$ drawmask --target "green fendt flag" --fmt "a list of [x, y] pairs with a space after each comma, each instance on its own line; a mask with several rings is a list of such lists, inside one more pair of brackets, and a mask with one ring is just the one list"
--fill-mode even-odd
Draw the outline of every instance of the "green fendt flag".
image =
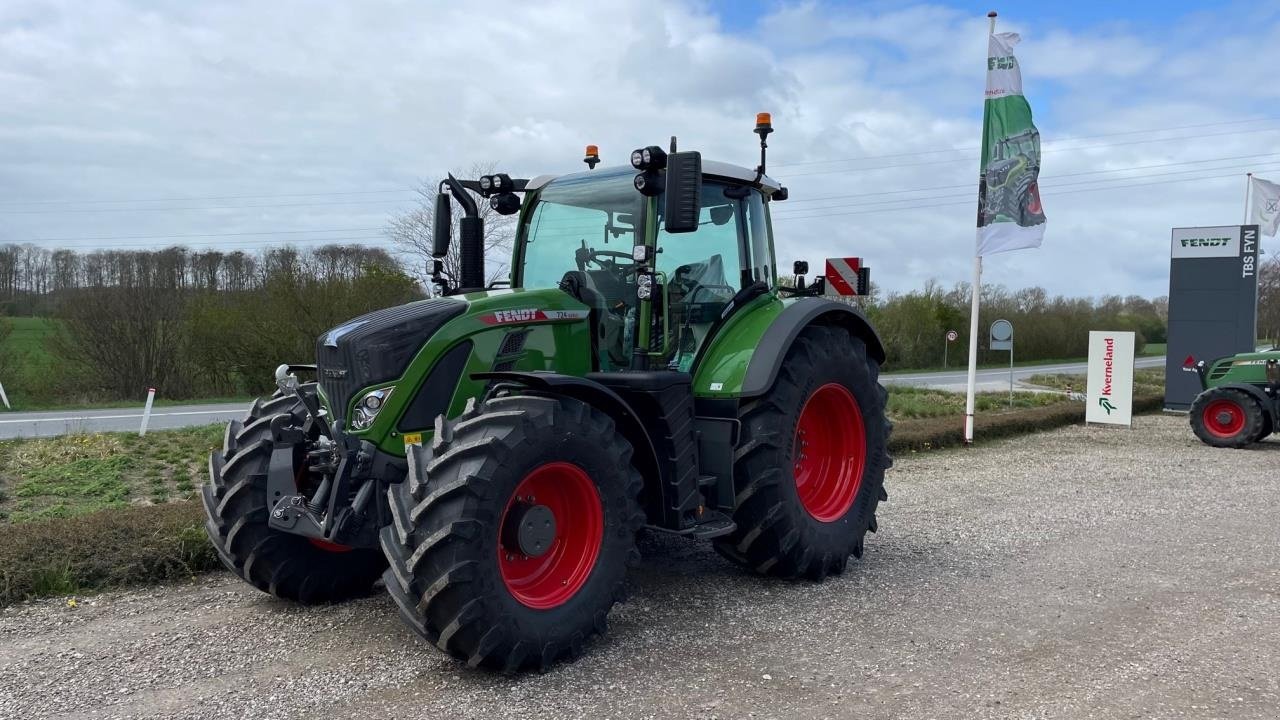
[[1041, 246], [1046, 220], [1040, 200], [1037, 182], [1041, 159], [1039, 134], [1032, 121], [1031, 108], [1023, 95], [1020, 69], [1011, 49], [1021, 40], [1017, 33], [990, 34], [989, 43], [978, 213], [977, 256], [983, 256], [999, 252]]

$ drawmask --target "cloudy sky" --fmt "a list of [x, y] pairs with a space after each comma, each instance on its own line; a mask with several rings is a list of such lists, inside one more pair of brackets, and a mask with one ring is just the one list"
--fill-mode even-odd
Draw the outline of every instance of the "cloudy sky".
[[[579, 171], [584, 143], [600, 144], [606, 164], [625, 162], [630, 149], [679, 135], [682, 147], [745, 166], [755, 163], [754, 112], [772, 111], [771, 173], [791, 188], [791, 200], [774, 206], [780, 261], [852, 254], [867, 258], [877, 282], [890, 290], [909, 290], [932, 278], [948, 285], [970, 275], [988, 5], [972, 3], [702, 2], [675, 0], [509, 3], [364, 2], [6, 1], [0, 4], [0, 241], [80, 248], [168, 245], [254, 249], [283, 243], [380, 242], [389, 217], [410, 207], [418, 180], [477, 161], [494, 161], [514, 175]], [[1280, 179], [1280, 2], [1223, 3], [1078, 1], [1070, 3], [1005, 3], [998, 29], [1022, 33], [1018, 55], [1045, 149], [1041, 187], [1050, 225], [1043, 249], [994, 256], [985, 279], [1014, 287], [1036, 284], [1069, 295], [1166, 293], [1169, 227], [1241, 222], [1245, 170]]]

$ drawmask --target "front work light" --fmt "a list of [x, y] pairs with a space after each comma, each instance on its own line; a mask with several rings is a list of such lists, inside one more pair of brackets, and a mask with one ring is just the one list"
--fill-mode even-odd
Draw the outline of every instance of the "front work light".
[[655, 196], [660, 194], [663, 189], [663, 183], [662, 179], [655, 170], [651, 169], [639, 173], [634, 177], [633, 182], [634, 187], [643, 195], [648, 196]]
[[667, 155], [659, 146], [649, 146], [647, 147], [638, 149], [632, 152], [631, 157], [631, 163], [634, 168], [638, 170], [660, 170], [666, 167]]
[[358, 431], [366, 430], [372, 425], [379, 413], [394, 390], [394, 386], [374, 390], [367, 393], [356, 403], [351, 422], [351, 429]]

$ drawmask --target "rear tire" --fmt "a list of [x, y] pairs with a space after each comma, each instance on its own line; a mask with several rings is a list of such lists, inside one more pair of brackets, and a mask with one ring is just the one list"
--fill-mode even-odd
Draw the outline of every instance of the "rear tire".
[[876, 507], [888, 497], [883, 485], [885, 471], [893, 464], [886, 445], [892, 427], [885, 415], [886, 390], [878, 383], [879, 365], [867, 355], [865, 343], [840, 327], [810, 326], [802, 331], [788, 351], [773, 387], [763, 396], [744, 402], [740, 411], [741, 437], [735, 457], [735, 532], [714, 544], [722, 555], [761, 574], [819, 580], [844, 571], [849, 554], [861, 558], [865, 532], [877, 530]]
[[[645, 518], [638, 502], [643, 480], [631, 464], [632, 447], [617, 431], [609, 416], [579, 401], [541, 396], [515, 395], [491, 399], [453, 421], [439, 419], [431, 448], [410, 447], [408, 478], [387, 491], [392, 521], [380, 534], [383, 549], [391, 564], [383, 579], [407, 624], [439, 649], [471, 666], [511, 672], [531, 668], [544, 669], [561, 660], [575, 658], [591, 636], [605, 632], [607, 613], [623, 598], [626, 569], [640, 560], [635, 537]], [[521, 546], [524, 519], [537, 515], [547, 534]]]
[[1228, 448], [1242, 448], [1259, 440], [1264, 436], [1266, 418], [1259, 403], [1245, 392], [1227, 387], [1209, 389], [1199, 394], [1193, 402], [1189, 412], [1190, 424], [1196, 436], [1209, 446]]
[[307, 604], [337, 602], [369, 594], [386, 565], [381, 552], [316, 542], [301, 536], [276, 530], [268, 526], [267, 470], [272, 450], [270, 423], [275, 416], [300, 412], [302, 404], [294, 397], [278, 397], [255, 401], [244, 421], [231, 421], [225, 433], [223, 450], [212, 452], [209, 461], [209, 481], [202, 488], [207, 533], [222, 563], [243, 580], [274, 596]]

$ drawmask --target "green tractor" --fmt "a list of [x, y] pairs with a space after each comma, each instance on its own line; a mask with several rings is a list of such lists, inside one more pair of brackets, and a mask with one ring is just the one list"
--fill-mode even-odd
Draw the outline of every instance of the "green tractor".
[[[702, 160], [699, 153], [650, 146], [631, 153], [631, 166], [595, 169], [600, 156], [589, 146], [584, 173], [524, 180], [501, 175], [443, 181], [436, 199], [433, 255], [437, 297], [356, 317], [318, 337], [316, 364], [280, 366], [275, 397], [255, 402], [245, 419], [228, 424], [223, 449], [212, 453], [203, 497], [210, 537], [223, 563], [242, 579], [275, 596], [307, 603], [335, 602], [369, 593], [381, 578], [408, 626], [440, 649], [472, 666], [511, 671], [544, 667], [576, 656], [591, 637], [605, 631], [608, 612], [623, 598], [625, 574], [640, 560], [636, 534], [644, 529], [711, 541], [722, 556], [759, 574], [820, 581], [862, 554], [866, 531], [874, 531], [890, 460], [884, 389], [877, 380], [886, 353], [873, 328], [854, 306], [823, 298], [823, 282], [782, 286], [776, 269], [770, 207], [788, 192], [764, 173], [768, 114], [757, 117], [762, 162], [754, 169]], [[519, 218], [508, 288], [486, 287], [479, 201]], [[459, 209], [460, 273], [456, 280], [443, 273], [455, 206]]]
[[1190, 409], [1190, 424], [1195, 434], [1205, 443], [1217, 447], [1241, 448], [1264, 439], [1280, 427], [1280, 350], [1274, 349], [1266, 352], [1243, 353], [1219, 359], [1210, 364], [1200, 361], [1194, 366], [1204, 389], [1194, 400]]

